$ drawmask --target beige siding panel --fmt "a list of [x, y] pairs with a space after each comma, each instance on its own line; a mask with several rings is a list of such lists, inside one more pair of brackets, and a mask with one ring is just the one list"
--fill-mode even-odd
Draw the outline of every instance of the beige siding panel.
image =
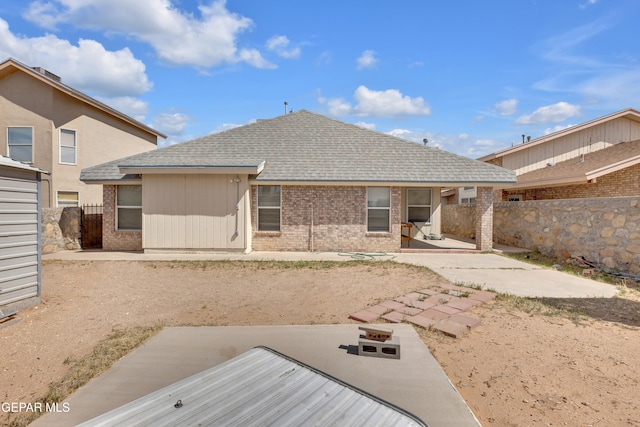
[[[246, 224], [244, 219], [246, 211], [247, 176], [242, 176], [240, 185], [232, 181], [236, 176], [228, 175], [194, 175], [144, 175], [143, 180], [144, 249], [193, 249], [198, 250], [245, 249]], [[236, 236], [236, 214], [238, 231]], [[236, 203], [240, 209], [236, 212]]]
[[557, 163], [579, 157], [580, 155], [600, 150], [621, 142], [640, 139], [640, 123], [624, 118], [620, 118], [573, 133], [546, 143], [532, 146], [528, 149], [504, 156], [503, 161], [503, 167], [513, 170], [519, 175], [546, 167], [549, 162]]

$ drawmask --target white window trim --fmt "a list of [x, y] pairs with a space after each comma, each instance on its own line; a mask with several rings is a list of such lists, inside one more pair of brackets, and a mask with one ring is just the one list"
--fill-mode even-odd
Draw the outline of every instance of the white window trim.
[[[366, 202], [367, 213], [366, 218], [366, 232], [368, 233], [383, 234], [387, 234], [391, 232], [391, 202], [392, 194], [391, 187], [375, 187], [378, 188], [389, 188], [389, 207], [372, 207], [368, 205], [369, 197], [369, 189], [374, 187], [367, 187]], [[369, 231], [369, 210], [387, 210], [389, 213], [388, 217], [389, 217], [388, 225], [386, 231]]]
[[[59, 132], [59, 164], [66, 165], [77, 165], [78, 153], [78, 131], [74, 129], [60, 128], [58, 134]], [[74, 156], [74, 163], [63, 162], [62, 159], [62, 130], [66, 131], [70, 131], [74, 132], [75, 137]]]
[[[432, 222], [433, 214], [433, 200], [434, 192], [433, 188], [429, 187], [408, 187], [405, 192], [406, 201], [406, 205], [405, 218], [409, 221], [409, 207], [421, 207], [423, 208], [428, 207], [430, 212], [429, 220], [423, 223], [426, 225], [431, 225], [433, 221]], [[427, 205], [417, 205], [409, 204], [409, 196], [408, 194], [409, 190], [420, 190], [423, 189], [430, 189], [430, 203]]]
[[[118, 197], [117, 193], [121, 187], [118, 185], [116, 185], [116, 191], [114, 203], [115, 205], [115, 231], [120, 232], [138, 232], [142, 231], [142, 228], [138, 229], [129, 229], [119, 228], [119, 220], [118, 215], [119, 209], [129, 209], [134, 210], [132, 209], [140, 210], [142, 215], [142, 205], [138, 207], [136, 206], [124, 206], [120, 207], [118, 204]], [[137, 184], [125, 184], [133, 186]], [[144, 217], [143, 220], [144, 222]]]
[[73, 191], [57, 190], [56, 193], [56, 207], [60, 207], [60, 203], [59, 194], [62, 193], [74, 193], [78, 195], [77, 200], [77, 207], [79, 207], [81, 206], [80, 199], [80, 193], [77, 191]]
[[21, 161], [28, 164], [34, 164], [34, 156], [35, 152], [34, 147], [34, 126], [24, 126], [14, 125], [12, 126], [7, 126], [5, 134], [6, 142], [6, 152], [9, 158], [14, 158], [11, 157], [9, 141], [9, 136], [8, 136], [10, 128], [31, 128], [31, 161]]
[[[277, 233], [281, 232], [282, 228], [282, 185], [270, 185], [266, 184], [264, 185], [258, 185], [256, 189], [256, 204], [257, 208], [256, 217], [256, 230], [261, 232], [269, 233], [267, 232]], [[260, 222], [259, 220], [260, 210], [263, 209], [279, 209], [279, 230], [261, 230], [259, 227]], [[276, 186], [280, 188], [280, 198], [278, 206], [260, 206], [259, 194], [259, 189], [257, 189], [261, 186]]]

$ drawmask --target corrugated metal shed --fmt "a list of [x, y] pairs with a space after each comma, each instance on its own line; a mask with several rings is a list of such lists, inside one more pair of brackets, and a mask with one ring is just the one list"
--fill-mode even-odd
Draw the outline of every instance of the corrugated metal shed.
[[44, 171], [0, 155], [0, 318], [9, 316], [21, 309], [39, 302], [41, 277], [40, 214], [40, 173]]
[[313, 368], [266, 347], [256, 347], [226, 362], [152, 393], [84, 423], [80, 426], [299, 426], [427, 426], [420, 419], [395, 406]]

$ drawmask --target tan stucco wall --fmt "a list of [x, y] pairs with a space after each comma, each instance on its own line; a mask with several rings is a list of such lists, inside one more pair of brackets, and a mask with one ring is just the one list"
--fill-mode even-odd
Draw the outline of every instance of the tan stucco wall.
[[[80, 204], [102, 204], [102, 185], [86, 185], [79, 180], [80, 171], [84, 168], [156, 148], [156, 136], [76, 99], [22, 72], [17, 72], [0, 79], [0, 153], [7, 155], [6, 127], [11, 126], [33, 126], [34, 132], [33, 165], [50, 172], [51, 176], [43, 175], [43, 207], [55, 206], [56, 191], [67, 191], [80, 192]], [[77, 165], [64, 165], [59, 162], [59, 141], [60, 129], [76, 130]], [[52, 180], [51, 187], [46, 181]]]

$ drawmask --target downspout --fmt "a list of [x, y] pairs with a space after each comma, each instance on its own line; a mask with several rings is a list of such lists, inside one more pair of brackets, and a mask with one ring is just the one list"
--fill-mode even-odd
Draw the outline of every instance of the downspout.
[[236, 211], [235, 220], [235, 230], [233, 236], [234, 237], [240, 236], [239, 235], [239, 221], [240, 199], [240, 186], [241, 180], [239, 176], [236, 176], [235, 178], [230, 181], [236, 183], [236, 190], [237, 196], [236, 198], [237, 202], [235, 206]]
[[311, 204], [311, 212], [310, 231], [310, 252], [314, 252], [314, 239], [313, 241], [314, 233], [314, 216], [313, 201]]

